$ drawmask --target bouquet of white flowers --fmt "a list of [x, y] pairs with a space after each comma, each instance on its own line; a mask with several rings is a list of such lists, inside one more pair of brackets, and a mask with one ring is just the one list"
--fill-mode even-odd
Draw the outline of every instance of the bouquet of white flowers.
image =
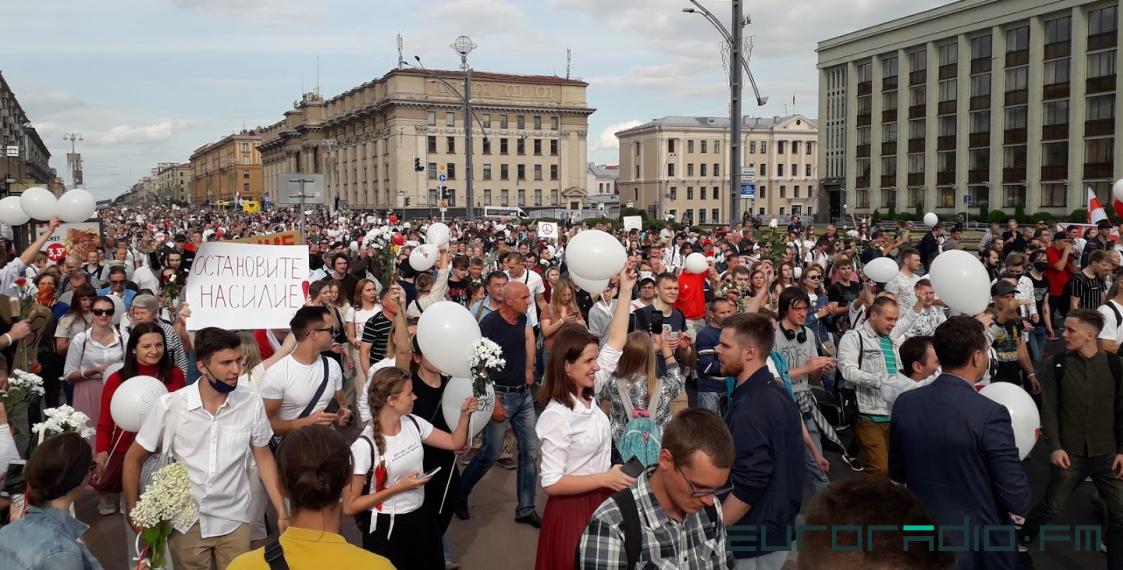
[[75, 432], [85, 438], [93, 437], [95, 430], [89, 426], [90, 419], [85, 413], [78, 411], [67, 405], [63, 405], [56, 408], [49, 408], [43, 411], [46, 420], [32, 426], [32, 432], [38, 434], [40, 443], [46, 438], [66, 432]]
[[147, 545], [139, 554], [141, 559], [147, 561], [149, 568], [162, 568], [166, 560], [167, 540], [175, 526], [184, 526], [193, 522], [199, 513], [190, 493], [190, 481], [186, 467], [182, 463], [176, 462], [165, 466], [155, 473], [151, 482], [129, 515], [135, 524], [143, 529], [139, 536]]
[[11, 374], [5, 388], [0, 390], [0, 400], [9, 415], [14, 415], [21, 409], [25, 408], [32, 402], [44, 395], [43, 380], [40, 376], [17, 369], [14, 369]]
[[485, 397], [487, 385], [493, 383], [495, 376], [506, 364], [501, 347], [489, 339], [482, 338], [473, 343], [473, 352], [469, 362], [472, 373], [473, 395], [478, 398]]

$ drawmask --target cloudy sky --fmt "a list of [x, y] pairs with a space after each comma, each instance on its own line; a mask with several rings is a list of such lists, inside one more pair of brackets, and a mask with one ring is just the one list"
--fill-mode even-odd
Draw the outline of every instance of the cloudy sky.
[[[126, 190], [158, 162], [186, 161], [194, 148], [241, 128], [274, 123], [304, 91], [315, 86], [318, 55], [321, 92], [328, 97], [386, 73], [396, 65], [395, 34], [403, 34], [407, 59], [418, 54], [430, 67], [455, 68], [459, 61], [448, 46], [457, 35], [469, 34], [479, 46], [471, 57], [475, 70], [565, 75], [565, 48], [573, 49], [572, 75], [589, 82], [588, 103], [598, 111], [590, 118], [589, 160], [617, 163], [615, 130], [665, 115], [726, 115], [728, 92], [719, 36], [701, 16], [681, 13], [689, 0], [403, 0], [112, 0], [106, 3], [4, 0], [5, 29], [0, 69], [52, 152], [52, 167], [65, 170], [65, 132], [81, 132], [87, 187], [99, 198], [110, 198]], [[745, 3], [752, 22], [745, 35], [752, 38], [751, 68], [769, 104], [763, 108], [745, 106], [746, 113], [767, 116], [796, 112], [815, 117], [817, 90], [815, 47], [818, 41], [945, 3], [939, 0], [802, 0], [764, 0]], [[704, 5], [728, 22], [731, 2], [706, 0]]]

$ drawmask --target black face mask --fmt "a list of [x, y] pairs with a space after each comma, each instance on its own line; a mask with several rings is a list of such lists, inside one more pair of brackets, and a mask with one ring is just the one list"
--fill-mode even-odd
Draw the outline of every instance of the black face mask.
[[1044, 261], [1038, 261], [1033, 264], [1034, 269], [1039, 272], [1043, 272], [1047, 270], [1048, 266], [1048, 263]]
[[231, 385], [225, 382], [218, 381], [216, 376], [210, 371], [208, 366], [204, 363], [203, 365], [207, 372], [206, 379], [211, 387], [218, 393], [224, 395], [232, 392], [238, 387], [235, 385]]

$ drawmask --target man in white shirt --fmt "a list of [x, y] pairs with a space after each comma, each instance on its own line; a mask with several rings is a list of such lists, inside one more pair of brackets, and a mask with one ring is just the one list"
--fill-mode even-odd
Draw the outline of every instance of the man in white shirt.
[[[289, 325], [297, 343], [294, 351], [267, 369], [260, 390], [266, 413], [274, 432], [281, 437], [306, 425], [345, 425], [350, 415], [342, 388], [342, 370], [336, 361], [321, 355], [325, 350], [330, 350], [336, 333], [331, 313], [323, 306], [305, 306], [298, 310]], [[330, 408], [333, 398], [339, 408]]]
[[526, 270], [524, 263], [524, 256], [517, 252], [510, 252], [503, 261], [510, 284], [517, 282], [525, 284], [530, 291], [533, 301], [527, 311], [527, 326], [536, 328], [539, 324], [539, 310], [545, 310], [546, 306], [544, 295], [545, 289], [541, 276], [534, 272]]
[[1123, 280], [1116, 280], [1109, 289], [1106, 302], [1098, 308], [1098, 312], [1103, 316], [1104, 325], [1098, 337], [1101, 350], [1115, 354], [1123, 340]]
[[895, 294], [899, 307], [913, 307], [917, 301], [915, 290], [915, 285], [922, 277], [919, 273], [921, 266], [921, 258], [918, 250], [914, 248], [906, 248], [900, 255], [900, 272], [885, 285], [885, 291]]
[[904, 392], [930, 384], [939, 374], [940, 365], [936, 356], [931, 336], [914, 336], [902, 343], [899, 349], [900, 360], [900, 367], [895, 375], [886, 379], [880, 386], [881, 394], [891, 412], [893, 406], [898, 396]]
[[128, 511], [132, 511], [139, 498], [141, 467], [148, 455], [163, 447], [167, 439], [167, 451], [188, 470], [192, 498], [198, 508], [198, 519], [176, 527], [169, 539], [169, 548], [178, 570], [209, 569], [213, 560], [219, 568], [225, 568], [238, 556], [250, 550], [250, 486], [247, 456], [252, 454], [271, 502], [279, 517], [281, 531], [288, 527], [288, 517], [279, 487], [277, 469], [268, 444], [273, 432], [266, 417], [261, 397], [252, 390], [238, 389], [238, 378], [242, 370], [241, 339], [235, 334], [219, 328], [204, 328], [197, 333], [195, 340], [197, 367], [204, 377], [192, 385], [162, 397], [152, 406], [124, 460], [122, 480]]

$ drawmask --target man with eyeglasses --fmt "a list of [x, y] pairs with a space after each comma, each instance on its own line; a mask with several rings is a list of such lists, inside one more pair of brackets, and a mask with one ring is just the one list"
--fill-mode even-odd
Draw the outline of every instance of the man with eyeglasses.
[[688, 409], [675, 416], [663, 431], [658, 462], [646, 470], [632, 486], [614, 495], [596, 510], [580, 539], [575, 566], [584, 570], [613, 570], [621, 568], [689, 568], [694, 570], [725, 569], [732, 566], [731, 554], [725, 545], [726, 537], [721, 508], [716, 496], [730, 490], [725, 487], [734, 458], [733, 441], [719, 416], [707, 410]]
[[294, 351], [266, 370], [260, 391], [270, 423], [275, 434], [281, 437], [306, 425], [346, 425], [350, 415], [342, 388], [343, 382], [342, 371], [338, 363], [320, 354], [330, 349], [336, 335], [333, 318], [328, 310], [321, 306], [305, 306], [298, 310], [289, 324], [297, 343]]
[[127, 276], [125, 269], [120, 266], [114, 266], [109, 269], [107, 282], [108, 286], [97, 291], [98, 295], [118, 298], [125, 308], [130, 308], [136, 294], [136, 291], [126, 288]]

